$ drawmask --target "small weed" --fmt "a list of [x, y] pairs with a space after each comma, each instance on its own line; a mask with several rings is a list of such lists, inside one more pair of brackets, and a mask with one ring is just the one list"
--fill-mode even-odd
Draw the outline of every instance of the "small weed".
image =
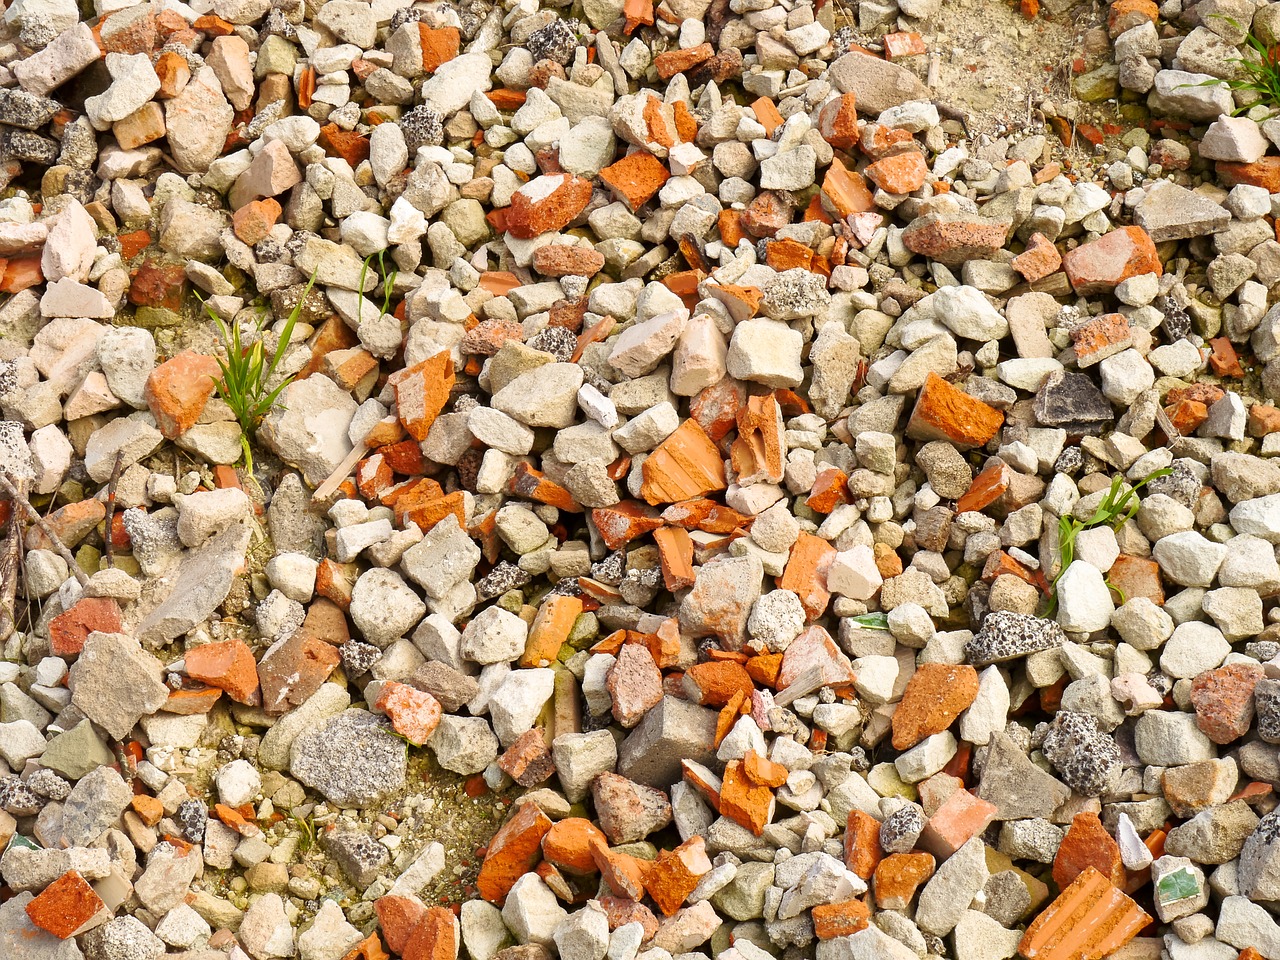
[[[1257, 57], [1243, 56], [1226, 61], [1239, 67], [1246, 76], [1234, 78], [1216, 78], [1185, 86], [1211, 86], [1224, 83], [1233, 91], [1247, 91], [1256, 94], [1264, 105], [1273, 107], [1280, 106], [1280, 46], [1269, 46], [1252, 32], [1246, 32], [1245, 40], [1248, 50], [1254, 53]], [[1220, 14], [1212, 14], [1230, 25], [1238, 32], [1245, 32], [1245, 26], [1231, 16]], [[1232, 115], [1237, 115], [1250, 109], [1253, 103], [1235, 108]]]
[[[1117, 529], [1135, 515], [1141, 504], [1136, 493], [1145, 485], [1172, 472], [1170, 468], [1163, 468], [1152, 472], [1125, 490], [1123, 478], [1119, 476], [1113, 477], [1109, 490], [1091, 516], [1082, 520], [1069, 512], [1059, 518], [1059, 540], [1060, 566], [1046, 615], [1052, 616], [1057, 604], [1057, 582], [1074, 560], [1074, 546], [1077, 535], [1085, 530], [1104, 525]], [[1109, 587], [1123, 597], [1123, 591], [1108, 583]]]
[[[388, 271], [385, 262], [385, 250], [380, 250], [376, 254], [372, 254], [365, 258], [362, 266], [359, 285], [363, 294], [366, 278], [376, 259], [377, 264], [375, 275], [381, 280], [382, 298], [381, 314], [387, 314], [391, 312], [390, 306], [393, 295], [393, 287], [398, 273], [394, 268]], [[357, 324], [363, 319], [358, 313]], [[363, 298], [358, 309], [362, 311], [363, 303]]]
[[314, 848], [317, 837], [317, 826], [313, 816], [301, 817], [295, 814], [291, 817], [297, 825], [300, 833], [299, 851], [304, 854], [308, 853]]
[[252, 477], [253, 467], [250, 437], [273, 407], [284, 388], [293, 380], [291, 374], [273, 389], [268, 389], [268, 385], [290, 344], [293, 331], [315, 279], [314, 272], [305, 289], [287, 318], [273, 353], [268, 357], [263, 340], [269, 317], [265, 312], [259, 317], [254, 342], [247, 346], [243, 342], [239, 325], [233, 322], [229, 328], [206, 304], [205, 309], [217, 326], [227, 359], [217, 359], [222, 375], [215, 382], [219, 394], [231, 409], [241, 428], [241, 442], [247, 473]]

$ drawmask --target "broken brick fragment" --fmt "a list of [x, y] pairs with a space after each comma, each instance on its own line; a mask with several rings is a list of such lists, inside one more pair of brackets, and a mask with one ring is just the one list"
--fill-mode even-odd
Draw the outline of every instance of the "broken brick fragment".
[[442, 351], [413, 366], [397, 372], [387, 382], [394, 387], [398, 417], [408, 433], [417, 441], [425, 440], [432, 424], [446, 404], [455, 380], [453, 361], [448, 351]]
[[658, 192], [670, 177], [670, 173], [658, 158], [645, 151], [635, 151], [601, 170], [599, 175], [601, 180], [617, 198], [626, 204], [631, 211], [636, 211]]
[[948, 440], [962, 450], [984, 445], [993, 437], [1004, 421], [1004, 414], [976, 398], [970, 396], [931, 371], [920, 390], [907, 427], [907, 436], [920, 440]]
[[965, 664], [924, 663], [919, 665], [912, 676], [892, 717], [892, 742], [895, 749], [906, 750], [928, 737], [946, 730], [977, 697], [979, 684], [977, 672], [973, 667]]
[[524, 801], [518, 805], [515, 812], [499, 829], [489, 843], [476, 883], [482, 897], [492, 903], [501, 905], [517, 880], [536, 865], [541, 856], [541, 841], [553, 824], [534, 802]]
[[248, 705], [256, 705], [261, 702], [257, 664], [251, 649], [241, 640], [232, 639], [210, 643], [186, 651], [184, 659], [186, 674], [192, 678], [224, 691], [234, 701]]
[[221, 376], [219, 365], [213, 357], [189, 351], [185, 351], [155, 367], [148, 376], [144, 389], [144, 398], [156, 421], [157, 427], [166, 438], [173, 439], [186, 431], [196, 423]]
[[50, 884], [25, 906], [25, 913], [33, 925], [63, 940], [67, 940], [109, 919], [111, 914], [103, 901], [77, 870], [69, 870]]
[[1018, 946], [1018, 953], [1027, 960], [1100, 960], [1120, 949], [1153, 919], [1093, 866], [1088, 866], [1029, 925]]
[[90, 632], [121, 633], [123, 626], [120, 607], [114, 599], [83, 597], [65, 612], [49, 621], [48, 628], [51, 653], [55, 656], [70, 660], [79, 655]]

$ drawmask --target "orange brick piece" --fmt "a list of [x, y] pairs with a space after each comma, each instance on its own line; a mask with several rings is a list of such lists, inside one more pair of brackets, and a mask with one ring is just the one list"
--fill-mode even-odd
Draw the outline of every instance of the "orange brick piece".
[[455, 381], [453, 362], [448, 351], [441, 352], [399, 373], [393, 377], [399, 419], [411, 436], [420, 442], [426, 439], [429, 429], [444, 406]]
[[778, 588], [795, 592], [799, 598], [809, 620], [816, 620], [823, 615], [830, 600], [830, 593], [825, 586], [829, 569], [837, 551], [829, 542], [813, 534], [801, 533], [792, 548], [783, 575], [778, 581]]
[[973, 666], [927, 663], [919, 666], [908, 683], [902, 699], [892, 717], [893, 745], [895, 749], [906, 750], [928, 737], [946, 730], [962, 711], [972, 704], [978, 693], [978, 676]]
[[870, 815], [855, 809], [848, 814], [844, 842], [844, 860], [847, 867], [865, 881], [869, 881], [884, 856], [879, 841], [880, 821]]
[[520, 660], [520, 667], [538, 667], [545, 662], [554, 663], [558, 658], [561, 647], [567, 640], [578, 617], [583, 611], [582, 599], [563, 595], [547, 597], [541, 605], [530, 629], [524, 653]]
[[634, 212], [658, 192], [670, 177], [670, 173], [658, 158], [645, 151], [636, 151], [600, 171], [600, 178], [610, 190]]
[[772, 791], [767, 787], [755, 783], [746, 775], [743, 762], [735, 760], [726, 766], [720, 792], [720, 813], [752, 831], [757, 836], [761, 835], [765, 826], [772, 820], [775, 803]]
[[516, 812], [498, 831], [490, 842], [477, 879], [477, 886], [484, 899], [496, 904], [502, 904], [511, 888], [520, 877], [534, 868], [541, 857], [541, 845], [543, 838], [551, 828], [552, 822], [534, 802], [527, 801], [520, 804]]
[[935, 858], [927, 853], [891, 854], [882, 860], [875, 869], [875, 894], [877, 906], [883, 909], [906, 910], [920, 887], [934, 874]]
[[382, 688], [374, 705], [391, 719], [393, 728], [411, 743], [419, 746], [427, 742], [440, 722], [442, 711], [441, 705], [431, 694], [399, 682], [389, 681]]
[[694, 549], [692, 540], [685, 528], [673, 526], [663, 526], [654, 531], [654, 539], [659, 551], [660, 561], [666, 589], [673, 592], [693, 585], [697, 577], [693, 569]]
[[1083, 295], [1090, 295], [1109, 291], [1126, 279], [1146, 273], [1162, 274], [1162, 266], [1152, 239], [1142, 227], [1128, 226], [1113, 231], [1092, 242], [1085, 243], [1063, 256], [1063, 266], [1076, 293]]
[[818, 128], [820, 133], [829, 144], [837, 149], [848, 150], [857, 144], [860, 138], [860, 134], [857, 123], [856, 96], [852, 93], [846, 93], [825, 105], [819, 113]]
[[233, 639], [207, 644], [187, 651], [184, 659], [186, 672], [191, 678], [222, 690], [235, 701], [248, 705], [257, 705], [260, 701], [259, 676], [252, 651], [242, 640]]
[[887, 157], [868, 166], [865, 171], [866, 178], [872, 181], [879, 188], [890, 194], [906, 194], [918, 189], [923, 185], [928, 171], [927, 164], [922, 153], [915, 150]]
[[997, 806], [962, 789], [957, 789], [943, 802], [929, 819], [919, 838], [917, 845], [944, 860], [948, 858], [966, 842], [986, 829], [998, 813]]
[[542, 839], [542, 853], [545, 859], [559, 869], [579, 874], [596, 873], [597, 869], [592, 853], [594, 843], [607, 844], [606, 836], [591, 821], [580, 817], [571, 817], [555, 822]]
[[1153, 919], [1094, 867], [1089, 866], [1030, 924], [1019, 945], [1018, 952], [1026, 960], [1099, 960], [1119, 950]]
[[850, 900], [841, 902], [820, 904], [813, 907], [812, 914], [815, 934], [819, 940], [827, 940], [854, 934], [868, 926], [870, 915], [869, 908], [860, 900]]
[[158, 365], [149, 375], [144, 388], [144, 398], [157, 422], [158, 429], [167, 439], [174, 439], [195, 424], [214, 391], [217, 378], [221, 377], [219, 365], [213, 357], [189, 351], [185, 351]]
[[1116, 886], [1124, 885], [1125, 873], [1118, 844], [1106, 831], [1096, 813], [1084, 812], [1075, 815], [1054, 859], [1053, 876], [1055, 883], [1064, 888], [1089, 867], [1095, 868]]
[[460, 46], [460, 32], [458, 28], [449, 26], [438, 28], [433, 28], [419, 21], [419, 31], [424, 71], [434, 73], [441, 65], [457, 57]]
[[919, 440], [947, 440], [963, 450], [984, 445], [994, 436], [1004, 421], [1004, 414], [976, 398], [970, 396], [931, 371], [919, 393], [907, 427], [908, 437]]
[[47, 887], [26, 905], [25, 911], [32, 924], [64, 940], [71, 938], [107, 919], [109, 914], [103, 901], [84, 878], [76, 870], [69, 870]]
[[689, 419], [662, 442], [642, 464], [642, 494], [648, 503], [654, 505], [691, 499], [713, 491], [724, 490], [727, 486], [723, 461], [718, 450], [695, 419]]
[[531, 239], [547, 232], [560, 230], [576, 218], [590, 200], [592, 188], [591, 181], [566, 174], [556, 174], [537, 178], [513, 193], [507, 215], [507, 230], [518, 239]]

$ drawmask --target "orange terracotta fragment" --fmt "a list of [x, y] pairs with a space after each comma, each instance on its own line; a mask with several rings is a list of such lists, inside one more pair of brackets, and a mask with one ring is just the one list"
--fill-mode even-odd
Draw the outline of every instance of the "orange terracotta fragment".
[[565, 174], [556, 174], [537, 178], [519, 189], [512, 195], [505, 228], [517, 239], [531, 239], [545, 233], [562, 229], [575, 219], [590, 201], [592, 186], [589, 180]]
[[670, 177], [670, 173], [658, 158], [645, 151], [635, 151], [601, 170], [599, 175], [602, 182], [634, 212], [656, 194]]
[[554, 506], [558, 509], [573, 513], [581, 513], [583, 508], [578, 504], [564, 487], [546, 477], [539, 471], [522, 461], [518, 464], [510, 485], [511, 492], [521, 497]]
[[909, 682], [892, 719], [894, 749], [906, 750], [930, 736], [945, 731], [958, 716], [972, 704], [978, 693], [978, 673], [972, 666], [961, 664], [926, 663], [919, 666]]
[[784, 120], [773, 101], [767, 97], [762, 96], [750, 105], [753, 112], [758, 122], [765, 127], [766, 135], [771, 138], [775, 129], [783, 124]]
[[654, 537], [659, 553], [665, 588], [673, 592], [693, 585], [696, 579], [696, 574], [693, 568], [694, 550], [692, 539], [684, 528], [676, 526], [664, 526], [654, 530]]
[[896, 194], [908, 194], [922, 187], [929, 169], [922, 153], [914, 150], [883, 158], [868, 166], [864, 172], [865, 177], [887, 193]]
[[1060, 269], [1062, 258], [1054, 244], [1041, 233], [1036, 232], [1030, 238], [1023, 253], [1013, 258], [1010, 265], [1029, 282], [1033, 283], [1050, 275]]
[[425, 440], [432, 424], [446, 404], [455, 380], [454, 366], [449, 351], [441, 351], [431, 357], [392, 375], [388, 381], [394, 388], [397, 406], [397, 415], [411, 437], [419, 441]]
[[970, 396], [931, 371], [918, 395], [907, 428], [908, 437], [919, 440], [948, 440], [962, 450], [984, 445], [993, 437], [1004, 421], [1004, 414], [976, 398]]
[[675, 915], [706, 873], [711, 870], [712, 865], [705, 851], [705, 842], [701, 836], [693, 836], [671, 851], [662, 851], [649, 867], [645, 880], [645, 888], [664, 915], [669, 917]]
[[884, 855], [879, 840], [881, 821], [855, 808], [848, 814], [844, 839], [844, 861], [847, 867], [865, 881], [870, 881]]
[[643, 534], [653, 532], [662, 526], [662, 520], [655, 512], [634, 501], [624, 501], [612, 507], [592, 509], [591, 514], [592, 521], [609, 549], [616, 550]]
[[820, 940], [828, 940], [844, 936], [849, 936], [869, 926], [870, 910], [862, 901], [854, 899], [840, 902], [819, 904], [813, 907], [811, 912], [815, 936]]
[[990, 824], [998, 813], [997, 806], [963, 789], [958, 789], [953, 792], [935, 811], [928, 821], [916, 845], [943, 860], [947, 859], [970, 839], [982, 833]]
[[654, 57], [653, 66], [663, 80], [667, 80], [679, 73], [683, 72], [709, 60], [715, 55], [715, 51], [710, 43], [704, 42], [694, 47], [663, 52]]
[[175, 438], [195, 424], [214, 391], [216, 381], [221, 375], [218, 363], [213, 357], [189, 351], [185, 351], [158, 365], [149, 375], [144, 388], [144, 398], [156, 419], [158, 428], [167, 439]]
[[235, 701], [248, 705], [260, 704], [259, 680], [256, 661], [250, 648], [241, 640], [232, 639], [203, 645], [187, 651], [184, 657], [185, 671], [191, 678], [222, 690]]
[[422, 919], [427, 910], [418, 900], [405, 897], [388, 895], [380, 897], [374, 902], [374, 908], [378, 917], [379, 925], [390, 949], [397, 954], [402, 954], [414, 929]]
[[831, 543], [813, 534], [802, 532], [793, 545], [782, 577], [777, 582], [779, 589], [790, 590], [797, 594], [809, 620], [817, 620], [825, 612], [830, 600], [830, 592], [826, 587], [827, 573], [837, 552]]
[[846, 93], [824, 105], [819, 115], [818, 129], [825, 140], [832, 146], [841, 150], [849, 150], [857, 144], [860, 137], [856, 107], [856, 96], [852, 93]]
[[85, 879], [76, 870], [68, 870], [26, 905], [25, 911], [32, 924], [65, 941], [108, 919], [110, 915], [106, 905]]
[[391, 719], [394, 730], [414, 745], [422, 745], [431, 737], [440, 721], [442, 713], [441, 704], [429, 693], [396, 681], [389, 681], [383, 685], [374, 706]]
[[1128, 600], [1138, 596], [1146, 597], [1159, 606], [1163, 606], [1165, 599], [1158, 563], [1150, 558], [1138, 557], [1126, 554], [1120, 554], [1108, 573], [1107, 578], [1112, 585], [1121, 590]]
[[561, 869], [580, 874], [590, 874], [598, 871], [592, 852], [593, 844], [607, 844], [606, 838], [602, 831], [589, 820], [581, 817], [570, 817], [555, 822], [542, 839], [542, 854], [546, 860]]
[[874, 875], [874, 889], [877, 906], [881, 909], [907, 910], [920, 887], [932, 877], [936, 863], [935, 858], [928, 853], [893, 854], [886, 857], [877, 865]]
[[1019, 953], [1027, 960], [1101, 960], [1128, 942], [1153, 919], [1094, 867], [1089, 866], [1031, 923], [1019, 944]]
[[1146, 273], [1162, 274], [1162, 267], [1155, 245], [1145, 230], [1136, 225], [1116, 229], [1094, 241], [1083, 244], [1068, 252], [1063, 258], [1063, 266], [1076, 293], [1083, 295], [1090, 295], [1109, 291], [1126, 279]]
[[735, 694], [749, 694], [754, 688], [744, 666], [739, 663], [730, 661], [708, 661], [690, 666], [684, 673], [683, 690], [692, 701], [703, 705], [719, 707], [728, 704]]
[[822, 183], [821, 194], [824, 206], [835, 218], [842, 219], [854, 214], [870, 212], [875, 210], [874, 198], [867, 186], [862, 174], [848, 170], [837, 157], [829, 167]]
[[518, 806], [515, 813], [498, 831], [490, 842], [476, 882], [481, 896], [492, 903], [501, 904], [516, 881], [536, 865], [541, 856], [541, 842], [553, 824], [535, 803], [526, 800]]
[[562, 595], [553, 595], [544, 600], [530, 628], [525, 650], [519, 662], [520, 667], [537, 667], [545, 663], [554, 663], [558, 657], [562, 646], [567, 640], [579, 615], [584, 611], [581, 598]]
[[743, 762], [735, 759], [726, 766], [719, 793], [720, 805], [719, 812], [752, 831], [753, 835], [760, 836], [764, 828], [772, 819], [775, 802], [772, 791], [767, 787], [755, 783], [746, 775]]
[[727, 485], [723, 461], [715, 446], [696, 420], [691, 418], [686, 420], [652, 452], [642, 465], [642, 494], [647, 502], [653, 505], [691, 499], [709, 492], [726, 489]]
[[785, 785], [788, 775], [787, 768], [764, 757], [753, 750], [748, 750], [744, 757], [744, 771], [749, 779], [760, 785], [775, 789]]
[[457, 57], [460, 47], [461, 34], [457, 27], [448, 26], [434, 29], [419, 20], [419, 39], [422, 52], [422, 65], [425, 72], [434, 73], [442, 65]]
[[825, 467], [819, 471], [809, 495], [806, 499], [806, 505], [817, 513], [828, 514], [841, 504], [851, 502], [847, 486], [848, 478], [845, 472], [835, 467]]

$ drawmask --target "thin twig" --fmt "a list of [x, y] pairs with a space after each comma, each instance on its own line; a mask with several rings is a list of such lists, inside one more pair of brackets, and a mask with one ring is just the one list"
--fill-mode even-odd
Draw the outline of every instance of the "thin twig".
[[28, 517], [50, 541], [55, 551], [66, 561], [71, 572], [82, 586], [87, 585], [88, 577], [78, 565], [73, 555], [26, 497], [11, 480], [7, 474], [0, 473], [0, 486], [10, 497], [14, 504], [21, 507]]
[[116, 489], [123, 463], [123, 451], [118, 451], [115, 460], [112, 473], [107, 486], [107, 492], [105, 526], [106, 537], [105, 552], [106, 561], [109, 568], [114, 566], [113, 547], [113, 523], [116, 506]]
[[0, 643], [7, 642], [16, 629], [16, 608], [18, 577], [21, 564], [21, 523], [16, 509], [11, 509], [7, 533], [0, 556]]

